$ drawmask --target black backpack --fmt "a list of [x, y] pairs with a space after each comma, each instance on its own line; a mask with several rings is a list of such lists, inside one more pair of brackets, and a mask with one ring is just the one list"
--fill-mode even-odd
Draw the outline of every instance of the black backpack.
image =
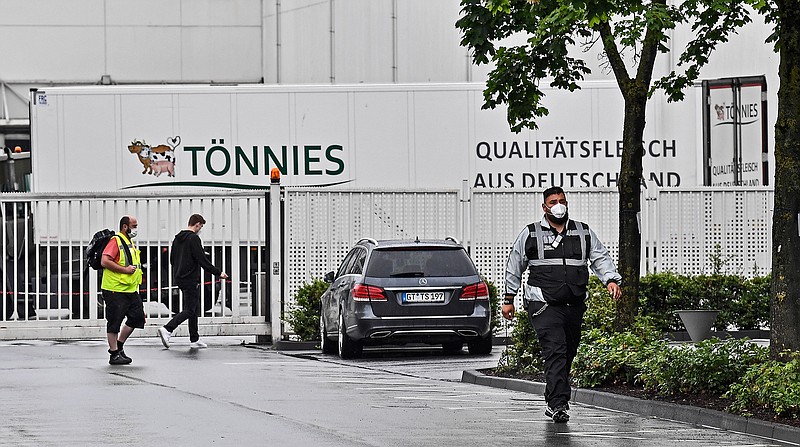
[[[101, 262], [102, 254], [106, 246], [113, 236], [115, 238], [115, 232], [109, 229], [104, 229], [95, 233], [87, 246], [85, 253], [88, 266], [95, 270], [102, 270]], [[123, 243], [122, 246], [129, 264], [132, 262], [132, 258], [128, 246]]]

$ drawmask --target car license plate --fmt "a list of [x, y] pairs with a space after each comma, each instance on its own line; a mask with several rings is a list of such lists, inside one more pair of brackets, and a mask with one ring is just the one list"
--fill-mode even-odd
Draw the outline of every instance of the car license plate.
[[445, 294], [442, 290], [438, 292], [423, 292], [403, 293], [403, 302], [410, 303], [424, 303], [422, 302], [432, 303], [445, 302]]

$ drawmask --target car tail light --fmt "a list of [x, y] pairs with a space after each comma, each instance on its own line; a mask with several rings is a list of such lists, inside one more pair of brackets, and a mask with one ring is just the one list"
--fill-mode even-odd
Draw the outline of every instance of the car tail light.
[[384, 289], [380, 287], [363, 284], [356, 284], [352, 290], [352, 296], [354, 301], [387, 301], [387, 298], [384, 292]]
[[489, 300], [489, 295], [488, 288], [485, 282], [481, 281], [481, 282], [475, 284], [469, 285], [464, 287], [460, 299], [465, 300]]

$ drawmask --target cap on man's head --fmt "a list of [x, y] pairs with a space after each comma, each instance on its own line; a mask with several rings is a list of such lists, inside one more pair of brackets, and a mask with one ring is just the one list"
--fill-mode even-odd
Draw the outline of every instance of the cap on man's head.
[[554, 187], [547, 188], [543, 193], [543, 201], [547, 202], [546, 201], [547, 197], [548, 197], [555, 194], [565, 194], [564, 190], [561, 187], [557, 186], [552, 186]]

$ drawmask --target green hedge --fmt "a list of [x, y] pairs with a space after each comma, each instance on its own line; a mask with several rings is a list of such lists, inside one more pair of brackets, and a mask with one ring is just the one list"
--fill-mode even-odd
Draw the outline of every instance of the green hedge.
[[748, 279], [740, 276], [716, 274], [711, 275], [685, 276], [667, 272], [646, 275], [640, 279], [640, 314], [652, 317], [661, 331], [677, 331], [685, 329], [674, 311], [681, 309], [716, 309], [721, 311], [714, 324], [715, 330], [725, 330], [731, 325], [740, 330], [751, 330], [765, 327], [769, 321], [769, 298], [771, 277], [767, 276]]
[[573, 362], [572, 377], [577, 384], [582, 387], [596, 387], [617, 384], [634, 384], [642, 370], [642, 366], [647, 359], [661, 356], [665, 352], [669, 350], [667, 343], [660, 339], [660, 334], [650, 325], [637, 323], [632, 330], [618, 333], [605, 331], [600, 329], [592, 329], [584, 332], [581, 341], [576, 357]]
[[719, 395], [729, 390], [732, 385], [740, 381], [751, 366], [765, 362], [768, 357], [768, 349], [757, 345], [746, 339], [729, 339], [723, 341], [713, 338], [691, 345], [686, 344], [667, 349], [644, 360], [640, 365], [641, 371], [637, 378], [646, 389], [665, 395], [680, 393], [708, 393]]

